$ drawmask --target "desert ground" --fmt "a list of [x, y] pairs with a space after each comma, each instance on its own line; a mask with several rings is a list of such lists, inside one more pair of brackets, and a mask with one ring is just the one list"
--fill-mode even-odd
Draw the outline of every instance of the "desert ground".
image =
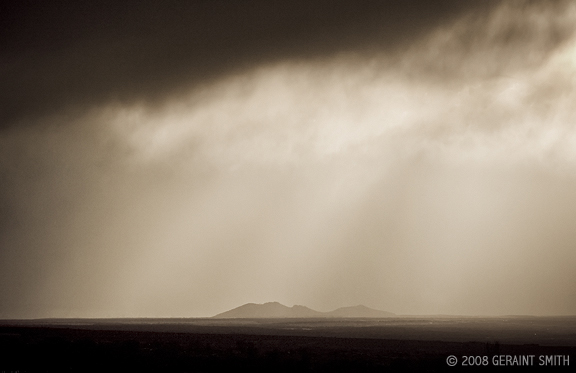
[[[528, 371], [569, 370], [576, 360], [576, 317], [510, 317], [488, 318], [462, 317], [395, 317], [383, 319], [222, 319], [73, 319], [13, 320], [0, 322], [0, 370], [6, 372], [100, 372], [104, 371], [173, 372], [267, 371], [311, 372], [340, 371], [352, 372], [485, 370]], [[449, 366], [446, 359], [453, 354], [457, 359], [456, 367]], [[473, 364], [474, 360], [480, 366], [461, 366], [466, 361]]]

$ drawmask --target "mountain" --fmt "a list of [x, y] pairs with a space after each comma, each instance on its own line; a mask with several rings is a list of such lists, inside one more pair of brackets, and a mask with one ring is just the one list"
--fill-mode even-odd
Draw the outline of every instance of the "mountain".
[[339, 308], [330, 312], [322, 312], [316, 311], [304, 306], [296, 305], [292, 307], [288, 307], [277, 302], [270, 302], [262, 304], [249, 303], [225, 312], [212, 316], [215, 318], [379, 318], [395, 316], [393, 313], [373, 309], [360, 305], [356, 306]]
[[214, 316], [216, 318], [297, 318], [318, 317], [322, 317], [320, 312], [318, 312], [304, 306], [296, 305], [292, 307], [288, 307], [276, 302], [267, 302], [269, 303], [259, 304], [249, 303], [225, 312]]
[[372, 309], [368, 307], [361, 305], [356, 306], [346, 307], [339, 308], [333, 311], [324, 313], [327, 317], [355, 318], [379, 318], [395, 316], [395, 314], [390, 312]]

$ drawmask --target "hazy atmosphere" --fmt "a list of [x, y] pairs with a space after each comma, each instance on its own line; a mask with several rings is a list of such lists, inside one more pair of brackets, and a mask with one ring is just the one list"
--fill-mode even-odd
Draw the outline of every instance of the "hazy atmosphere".
[[208, 317], [247, 303], [279, 302], [289, 306], [300, 304], [322, 312], [359, 304], [399, 314], [524, 315], [576, 315], [576, 1], [207, 1], [130, 2], [102, 1], [0, 5], [0, 65], [0, 318], [79, 317]]

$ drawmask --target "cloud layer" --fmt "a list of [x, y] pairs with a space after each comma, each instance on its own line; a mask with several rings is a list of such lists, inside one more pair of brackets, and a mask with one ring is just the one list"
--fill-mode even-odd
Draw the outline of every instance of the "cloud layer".
[[576, 42], [573, 36], [575, 12], [573, 4], [548, 8], [539, 3], [518, 8], [507, 2], [485, 15], [470, 14], [417, 40], [398, 56], [383, 52], [361, 55], [350, 53], [311, 62], [298, 59], [258, 67], [247, 73], [233, 74], [158, 108], [148, 108], [142, 104], [122, 109], [112, 120], [114, 127], [143, 158], [159, 159], [188, 150], [202, 158], [224, 163], [253, 162], [257, 163], [306, 161], [349, 152], [351, 156], [370, 153], [377, 157], [393, 143], [402, 142], [414, 152], [435, 148], [456, 158], [535, 159], [568, 162], [574, 159], [574, 112], [571, 107], [574, 97], [572, 86], [576, 71], [574, 59]]

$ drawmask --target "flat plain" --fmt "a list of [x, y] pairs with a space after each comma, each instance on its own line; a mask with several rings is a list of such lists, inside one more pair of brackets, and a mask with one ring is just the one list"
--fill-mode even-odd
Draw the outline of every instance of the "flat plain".
[[[570, 369], [569, 364], [576, 364], [576, 317], [534, 317], [524, 316], [490, 317], [410, 316], [375, 319], [215, 319], [211, 318], [133, 319], [68, 319], [0, 320], [0, 371], [37, 372], [60, 371], [76, 372], [125, 371], [153, 372], [160, 371], [189, 372], [244, 371], [351, 371], [448, 371], [495, 368], [516, 371]], [[531, 365], [512, 364], [515, 360], [506, 360], [506, 356], [526, 357], [533, 356]], [[448, 366], [446, 361], [451, 354], [459, 360], [455, 367]], [[470, 357], [475, 358], [478, 366], [461, 366]], [[540, 361], [540, 357], [557, 357]]]

